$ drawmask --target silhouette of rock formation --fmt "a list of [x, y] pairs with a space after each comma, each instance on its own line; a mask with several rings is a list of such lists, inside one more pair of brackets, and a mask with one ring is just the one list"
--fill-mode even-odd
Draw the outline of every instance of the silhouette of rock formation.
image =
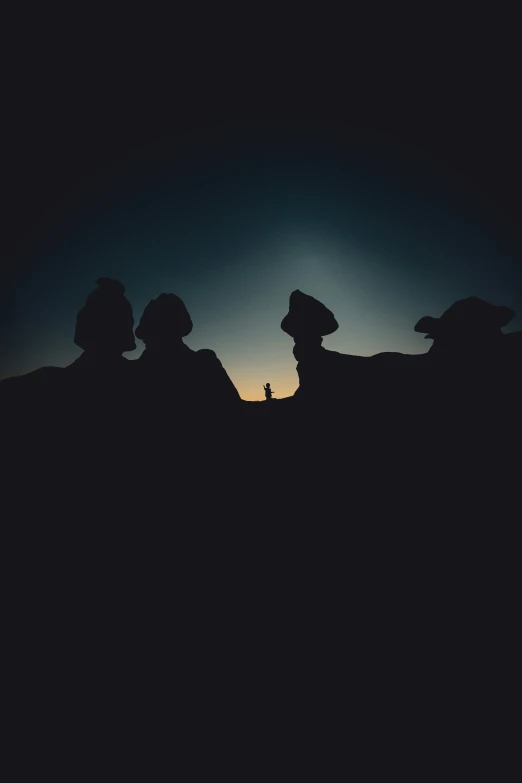
[[293, 353], [298, 362], [297, 371], [299, 378], [299, 387], [295, 394], [295, 398], [306, 403], [321, 406], [338, 402], [348, 402], [349, 398], [357, 393], [357, 389], [364, 380], [361, 367], [368, 362], [366, 357], [352, 356], [326, 350], [322, 345], [323, 337], [338, 330], [338, 324], [332, 312], [323, 304], [314, 298], [297, 290], [290, 295], [289, 311], [281, 323], [281, 329], [294, 338], [295, 343]]
[[339, 327], [332, 312], [314, 298], [295, 290], [291, 295], [289, 311], [280, 327], [294, 338], [294, 355], [298, 361], [299, 388], [296, 393], [296, 398], [322, 404], [354, 400], [373, 404], [380, 400], [381, 409], [391, 399], [396, 406], [403, 397], [410, 405], [421, 393], [433, 397], [444, 384], [448, 390], [446, 373], [455, 374], [459, 379], [455, 393], [469, 388], [469, 382], [475, 383], [473, 376], [463, 377], [473, 364], [478, 368], [500, 369], [500, 363], [515, 363], [520, 355], [520, 337], [503, 334], [501, 330], [516, 314], [510, 308], [495, 306], [474, 297], [454, 303], [440, 318], [424, 317], [415, 326], [416, 332], [426, 332], [426, 337], [435, 340], [428, 354], [410, 355], [387, 352], [368, 357], [354, 356], [326, 350], [322, 345], [322, 337], [335, 331]]
[[98, 288], [89, 295], [83, 308], [78, 312], [75, 332], [74, 341], [84, 352], [66, 368], [52, 367], [43, 367], [21, 376], [5, 379], [3, 389], [42, 390], [57, 382], [62, 384], [67, 376], [62, 371], [67, 370], [69, 375], [85, 374], [92, 375], [98, 371], [103, 375], [113, 372], [119, 373], [128, 363], [121, 355], [136, 348], [133, 329], [134, 323], [132, 307], [124, 295], [124, 286], [118, 281], [107, 278], [98, 278]]
[[132, 399], [129, 387], [129, 363], [121, 353], [135, 349], [132, 307], [124, 295], [123, 284], [107, 278], [99, 278], [97, 289], [88, 296], [85, 305], [78, 313], [74, 340], [84, 353], [67, 368], [42, 368], [19, 378], [7, 379], [0, 387], [1, 404], [10, 410], [9, 439], [21, 462], [28, 467], [30, 463], [43, 476], [50, 472], [71, 477], [71, 470], [78, 479], [96, 466], [101, 466], [105, 459], [112, 460], [112, 473], [118, 463], [115, 450], [124, 454], [128, 446], [128, 423], [132, 413]]
[[183, 422], [185, 414], [190, 411], [197, 412], [197, 417], [220, 416], [240, 408], [241, 401], [240, 396], [214, 351], [207, 349], [194, 351], [182, 341], [192, 330], [192, 320], [182, 300], [174, 294], [163, 294], [149, 303], [145, 309], [135, 335], [145, 342], [146, 348], [135, 364], [142, 405], [146, 402], [148, 415], [152, 410], [157, 421], [163, 416], [165, 420]]
[[520, 385], [522, 355], [520, 333], [504, 334], [502, 330], [516, 315], [509, 307], [493, 305], [475, 296], [454, 302], [438, 319], [427, 315], [420, 319], [414, 330], [423, 334], [434, 342], [425, 356], [433, 370], [426, 400], [432, 410], [437, 412], [438, 424], [461, 431], [465, 425], [470, 433], [479, 421], [482, 429], [487, 428], [489, 438], [503, 426], [518, 427], [520, 422], [520, 405], [518, 401], [522, 392]]
[[522, 331], [514, 332], [504, 334], [501, 346], [502, 353], [506, 361], [512, 362], [514, 366], [516, 363], [519, 369], [522, 362]]
[[[335, 330], [338, 324], [332, 313], [319, 302], [296, 291], [291, 295], [289, 312], [281, 327], [294, 337], [299, 387], [294, 396], [301, 423], [295, 432], [303, 460], [307, 453], [330, 453], [334, 438], [345, 455], [347, 450], [382, 476], [410, 475], [421, 488], [429, 475], [438, 476], [443, 469], [458, 474], [465, 470], [480, 476], [488, 464], [491, 476], [497, 470], [492, 461], [492, 454], [506, 452], [505, 431], [520, 432], [520, 344], [520, 337], [501, 334], [501, 329], [515, 314], [508, 308], [498, 308], [473, 298], [457, 303], [440, 319], [421, 319], [416, 328], [426, 332], [438, 343], [434, 350], [418, 355], [383, 353], [368, 357], [345, 355], [322, 348], [322, 336]], [[443, 462], [438, 461], [440, 452], [447, 454]], [[423, 454], [421, 462], [414, 455]], [[418, 472], [421, 463], [426, 470]]]
[[133, 329], [134, 325], [133, 311], [129, 301], [124, 297], [125, 288], [120, 282], [109, 278], [102, 277], [97, 280], [98, 288], [87, 297], [86, 305], [78, 312], [74, 342], [85, 351], [100, 356], [121, 356], [122, 353], [134, 350], [136, 346]]
[[98, 288], [88, 296], [84, 307], [78, 312], [74, 340], [84, 351], [72, 364], [66, 367], [61, 392], [70, 396], [70, 405], [74, 406], [76, 418], [81, 411], [82, 419], [97, 430], [104, 426], [109, 427], [117, 425], [121, 431], [128, 423], [132, 408], [131, 385], [131, 364], [122, 354], [135, 349], [133, 309], [124, 295], [124, 286], [118, 281], [103, 277], [97, 280]]
[[[228, 599], [220, 586], [224, 573], [233, 599], [239, 584], [263, 586], [276, 561], [286, 575], [289, 561], [298, 563], [297, 590], [312, 577], [303, 617], [309, 623], [309, 605], [327, 613], [330, 626], [341, 609], [338, 601], [328, 610], [331, 594], [345, 595], [346, 587], [338, 579], [347, 572], [362, 598], [356, 601], [362, 638], [377, 617], [379, 632], [370, 642], [374, 649], [397, 630], [416, 644], [419, 622], [438, 632], [453, 652], [456, 632], [475, 610], [483, 637], [485, 612], [502, 616], [502, 624], [509, 626], [504, 594], [517, 594], [509, 579], [517, 567], [506, 567], [507, 551], [517, 552], [513, 509], [518, 507], [519, 466], [508, 452], [521, 433], [513, 428], [522, 333], [486, 337], [471, 347], [476, 371], [459, 369], [473, 329], [460, 327], [458, 340], [429, 320], [437, 349], [416, 357], [386, 352], [369, 358], [345, 355], [322, 348], [322, 338], [339, 328], [333, 314], [315, 299], [294, 291], [284, 329], [294, 337], [300, 387], [297, 396], [270, 404], [243, 403], [213, 351], [193, 351], [182, 342], [193, 324], [180, 298], [163, 294], [147, 306], [136, 334], [147, 346], [140, 360], [128, 363], [121, 354], [130, 349], [129, 314], [120, 285], [108, 282], [91, 295], [78, 322], [77, 341], [85, 353], [68, 368], [46, 368], [0, 384], [1, 423], [12, 422], [11, 439], [3, 437], [4, 485], [13, 495], [5, 527], [16, 531], [20, 542], [16, 560], [10, 545], [8, 581], [16, 600], [13, 634], [19, 649], [37, 650], [44, 631], [51, 657], [69, 643], [76, 624], [81, 639], [91, 616], [94, 643], [106, 643], [107, 628], [121, 634], [123, 614], [130, 630], [152, 612], [153, 624], [160, 628], [172, 590], [167, 578], [173, 572], [187, 589], [188, 626], [208, 610], [219, 622]], [[240, 419], [241, 439], [223, 413], [238, 406], [248, 414]], [[220, 438], [196, 424], [226, 421]], [[281, 576], [272, 590], [275, 606], [287, 589]], [[295, 602], [292, 590], [280, 618], [285, 623]]]
[[338, 329], [338, 324], [332, 312], [323, 304], [316, 299], [296, 289], [290, 296], [289, 311], [281, 323], [281, 329], [294, 338], [296, 343], [311, 340], [315, 342], [317, 338], [331, 334]]
[[[502, 334], [514, 312], [473, 298], [457, 302], [439, 318], [424, 318], [414, 327], [435, 341], [431, 350], [424, 354], [381, 353], [371, 357], [345, 355], [322, 347], [323, 338], [339, 329], [335, 315], [317, 299], [295, 290], [281, 328], [293, 337], [300, 386], [294, 397], [269, 405], [244, 404], [216, 354], [210, 350], [193, 351], [182, 340], [192, 331], [192, 321], [183, 301], [173, 294], [162, 294], [147, 305], [135, 334], [147, 347], [138, 361], [127, 361], [121, 354], [134, 348], [132, 309], [119, 282], [101, 278], [78, 315], [75, 340], [84, 353], [67, 368], [46, 368], [0, 383], [4, 445], [22, 479], [20, 491], [47, 491], [56, 484], [112, 494], [114, 514], [121, 514], [122, 498], [137, 470], [144, 488], [144, 514], [152, 497], [157, 505], [179, 509], [178, 499], [200, 493], [199, 476], [209, 497], [225, 499], [229, 478], [258, 501], [260, 493], [258, 478], [271, 463], [270, 490], [290, 496], [295, 489], [303, 505], [310, 492], [331, 480], [356, 483], [360, 492], [377, 475], [381, 492], [393, 494], [404, 476], [426, 498], [432, 476], [438, 485], [456, 486], [495, 474], [493, 455], [505, 455], [509, 438], [520, 437], [520, 361], [522, 354], [522, 333]], [[170, 500], [176, 486], [175, 504]]]
[[439, 356], [449, 359], [455, 356], [460, 361], [485, 357], [500, 352], [505, 337], [501, 330], [514, 318], [515, 312], [507, 307], [494, 305], [476, 297], [470, 297], [453, 303], [439, 318], [425, 316], [418, 321], [414, 330], [425, 334], [425, 339], [432, 339], [433, 343], [429, 350], [430, 356]]

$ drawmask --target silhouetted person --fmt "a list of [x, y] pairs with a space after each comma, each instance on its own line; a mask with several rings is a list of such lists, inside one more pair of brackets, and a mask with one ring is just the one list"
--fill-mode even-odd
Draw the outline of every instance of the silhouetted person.
[[272, 399], [273, 391], [271, 388], [269, 381], [263, 386], [265, 393], [265, 397], [268, 402]]

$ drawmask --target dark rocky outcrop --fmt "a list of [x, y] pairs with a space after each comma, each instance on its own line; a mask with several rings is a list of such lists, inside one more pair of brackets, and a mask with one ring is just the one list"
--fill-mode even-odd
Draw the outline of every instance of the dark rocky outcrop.
[[174, 294], [162, 294], [156, 299], [151, 301], [146, 307], [135, 335], [145, 342], [146, 349], [135, 364], [136, 377], [141, 393], [151, 402], [151, 394], [156, 400], [156, 406], [164, 406], [165, 413], [170, 412], [177, 417], [183, 416], [183, 411], [193, 409], [203, 416], [206, 411], [213, 412], [239, 409], [240, 396], [214, 351], [207, 349], [194, 351], [182, 341], [192, 330], [192, 321], [182, 300]]
[[66, 368], [49, 367], [15, 378], [7, 379], [0, 384], [0, 398], [6, 443], [10, 451], [13, 470], [29, 487], [37, 482], [41, 488], [52, 486], [59, 481], [63, 486], [78, 487], [77, 482], [92, 483], [92, 478], [107, 471], [116, 477], [121, 456], [129, 453], [133, 399], [130, 393], [130, 363], [121, 355], [135, 348], [132, 307], [124, 295], [123, 284], [107, 278], [99, 278], [97, 289], [88, 296], [85, 305], [78, 313], [74, 340], [84, 353]]
[[514, 311], [507, 307], [494, 305], [476, 297], [470, 297], [453, 303], [439, 318], [425, 316], [418, 321], [414, 330], [425, 334], [425, 339], [433, 339], [429, 352], [431, 356], [457, 357], [460, 361], [470, 359], [486, 357], [500, 350], [504, 336], [501, 330], [516, 316]]
[[[348, 453], [356, 455], [355, 459], [377, 472], [403, 478], [407, 475], [420, 486], [424, 486], [425, 476], [439, 476], [443, 465], [449, 473], [467, 471], [473, 465], [478, 476], [488, 464], [492, 473], [496, 470], [493, 454], [507, 454], [506, 430], [510, 427], [520, 434], [520, 338], [503, 334], [501, 330], [515, 314], [509, 308], [497, 307], [473, 298], [456, 303], [439, 319], [422, 319], [416, 326], [417, 331], [427, 331], [437, 347], [425, 354], [411, 355], [384, 353], [369, 357], [345, 355], [323, 348], [322, 337], [329, 330], [335, 330], [337, 322], [330, 311], [311, 297], [294, 291], [282, 328], [293, 336], [299, 384], [295, 397], [303, 432], [314, 433], [313, 453], [330, 453], [330, 465], [333, 457], [332, 446], [336, 442], [346, 461]], [[440, 453], [447, 455], [441, 464]]]

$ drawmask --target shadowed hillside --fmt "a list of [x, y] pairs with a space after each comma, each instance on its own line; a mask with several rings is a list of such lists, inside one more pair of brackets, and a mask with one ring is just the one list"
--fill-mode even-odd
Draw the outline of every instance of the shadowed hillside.
[[[178, 495], [196, 504], [209, 502], [214, 493], [227, 498], [227, 514], [257, 513], [263, 505], [285, 497], [294, 510], [328, 485], [328, 498], [341, 501], [345, 486], [353, 497], [382, 498], [376, 487], [394, 494], [407, 484], [411, 493], [425, 498], [436, 484], [443, 498], [481, 476], [502, 480], [499, 457], [520, 433], [520, 333], [503, 333], [515, 312], [472, 297], [454, 304], [439, 317], [421, 317], [414, 329], [433, 341], [425, 354], [381, 353], [371, 357], [350, 356], [326, 349], [322, 341], [339, 327], [333, 313], [315, 298], [294, 290], [281, 328], [294, 339], [293, 356], [300, 384], [294, 396], [277, 400], [267, 383], [265, 401], [243, 401], [213, 350], [191, 351], [182, 340], [192, 330], [192, 321], [182, 300], [166, 293], [148, 303], [135, 333], [132, 309], [121, 284], [103, 277], [78, 314], [75, 340], [84, 353], [67, 368], [48, 367], [0, 383], [5, 439], [13, 482], [19, 482], [21, 502], [34, 500], [25, 488], [39, 486], [43, 492], [65, 497], [99, 482], [110, 496], [114, 491], [123, 508], [137, 490], [147, 497], [149, 482], [156, 501]], [[135, 335], [147, 346], [139, 360], [128, 362], [123, 354], [135, 347]]]

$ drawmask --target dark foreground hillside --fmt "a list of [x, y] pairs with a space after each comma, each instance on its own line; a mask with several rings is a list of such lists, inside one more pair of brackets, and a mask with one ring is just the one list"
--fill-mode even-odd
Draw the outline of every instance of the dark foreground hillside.
[[[287, 701], [344, 732], [346, 703], [363, 734], [382, 736], [385, 747], [421, 747], [427, 735], [463, 738], [463, 712], [467, 729], [502, 711], [502, 695], [513, 693], [520, 572], [520, 366], [503, 335], [492, 353], [468, 358], [460, 344], [456, 356], [381, 354], [374, 357], [351, 357], [329, 351], [306, 329], [294, 341], [300, 387], [293, 398], [256, 403], [242, 402], [214, 353], [193, 352], [178, 344], [165, 361], [153, 351], [141, 365], [113, 356], [103, 364], [87, 350], [70, 368], [45, 368], [21, 379], [0, 383], [4, 581], [6, 588], [4, 623], [6, 670], [17, 685], [17, 709], [25, 722], [28, 707], [41, 737], [58, 732], [61, 746], [95, 730], [115, 736], [108, 705], [113, 698], [133, 712], [146, 691], [153, 701], [176, 688], [175, 708], [182, 724], [196, 713], [221, 730], [229, 710], [237, 715], [234, 738], [248, 733], [243, 716], [252, 716], [258, 733], [268, 725], [288, 736], [281, 708]], [[325, 329], [334, 328], [326, 312]]]

